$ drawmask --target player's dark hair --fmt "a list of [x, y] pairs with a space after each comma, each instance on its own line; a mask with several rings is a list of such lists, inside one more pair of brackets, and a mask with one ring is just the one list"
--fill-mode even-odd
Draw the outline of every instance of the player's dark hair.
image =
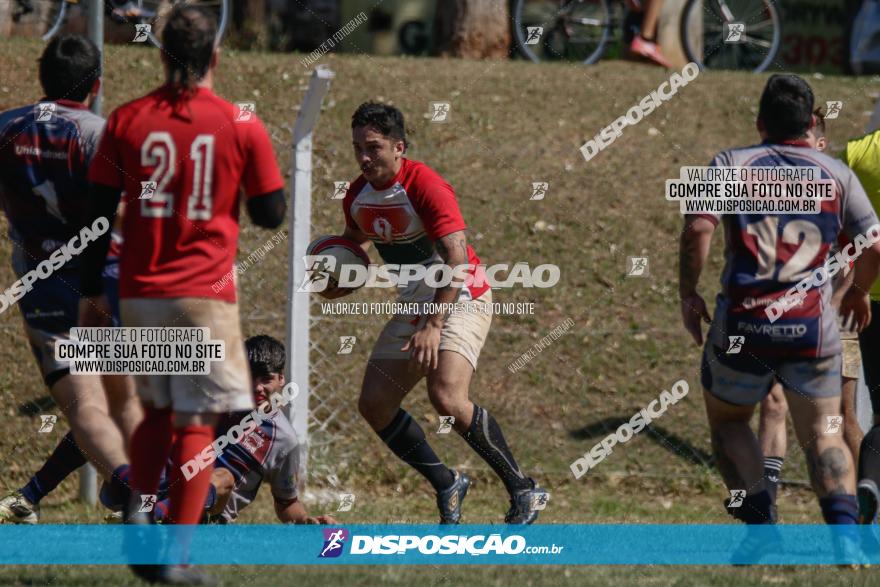
[[100, 52], [94, 43], [84, 36], [72, 34], [63, 34], [53, 38], [45, 48], [39, 60], [39, 78], [46, 97], [52, 100], [65, 99], [80, 102], [85, 101], [95, 82], [101, 75], [101, 57]]
[[252, 375], [258, 377], [270, 375], [274, 373], [283, 374], [286, 362], [284, 345], [279, 341], [268, 335], [257, 335], [245, 340], [246, 352]]
[[790, 74], [775, 74], [769, 78], [761, 97], [758, 117], [762, 122], [769, 139], [778, 140], [786, 140], [802, 138], [807, 132], [810, 126], [814, 105], [814, 96], [811, 88], [801, 77]]
[[404, 148], [408, 148], [404, 119], [402, 112], [394, 106], [373, 102], [365, 102], [359, 106], [352, 116], [351, 129], [369, 126], [376, 128], [382, 134], [395, 140], [400, 140], [404, 142]]
[[826, 129], [825, 114], [821, 107], [818, 107], [814, 112], [816, 119], [816, 123], [814, 127], [814, 135], [817, 137], [824, 137], [826, 133]]
[[212, 58], [217, 30], [217, 24], [213, 14], [201, 7], [181, 3], [175, 5], [170, 12], [161, 35], [162, 49], [165, 55], [168, 67], [168, 83], [190, 90], [194, 89], [197, 83], [207, 74]]

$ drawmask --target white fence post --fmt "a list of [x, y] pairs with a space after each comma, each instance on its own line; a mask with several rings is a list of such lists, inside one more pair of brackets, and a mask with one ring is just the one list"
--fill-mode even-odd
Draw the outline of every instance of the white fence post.
[[[89, 37], [96, 45], [101, 55], [100, 60], [102, 72], [104, 61], [103, 55], [104, 47], [104, 13], [102, 0], [89, 0], [88, 33]], [[88, 462], [80, 471], [79, 478], [79, 499], [92, 506], [96, 506], [97, 496], [97, 476], [95, 468]], [[100, 115], [102, 111], [103, 86], [95, 99], [91, 108], [93, 113]]]
[[335, 74], [324, 66], [318, 66], [312, 73], [307, 91], [295, 123], [292, 168], [292, 200], [289, 235], [287, 333], [287, 380], [296, 384], [299, 392], [293, 403], [291, 421], [300, 443], [299, 491], [304, 491], [308, 470], [309, 425], [310, 323], [310, 293], [296, 293], [306, 274], [306, 269], [303, 261], [311, 234], [311, 209], [312, 133], [319, 115], [323, 99]]

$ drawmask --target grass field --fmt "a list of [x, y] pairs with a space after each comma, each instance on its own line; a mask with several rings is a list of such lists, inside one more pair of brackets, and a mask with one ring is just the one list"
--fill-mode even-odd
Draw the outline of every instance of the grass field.
[[[323, 61], [337, 73], [315, 136], [313, 235], [341, 231], [340, 203], [330, 200], [334, 181], [353, 180], [358, 171], [350, 152], [349, 117], [368, 98], [392, 102], [406, 113], [412, 158], [428, 162], [455, 187], [474, 247], [485, 263], [557, 263], [563, 274], [556, 288], [496, 290], [495, 301], [534, 302], [534, 316], [496, 316], [472, 388], [472, 399], [494, 411], [523, 467], [552, 492], [541, 523], [729, 523], [720, 502], [726, 493], [708, 458], [708, 436], [699, 388], [699, 353], [681, 328], [676, 291], [679, 210], [663, 198], [664, 179], [677, 177], [680, 165], [705, 165], [718, 149], [757, 142], [754, 120], [765, 76], [706, 72], [588, 163], [577, 148], [663, 82], [669, 74], [653, 67], [610, 61], [588, 68], [560, 65], [327, 55]], [[436, 514], [427, 484], [399, 464], [356, 416], [356, 399], [364, 362], [384, 316], [322, 319], [312, 331], [327, 359], [316, 362], [316, 393], [331, 397], [342, 414], [313, 440], [309, 508], [333, 512], [337, 493], [357, 494], [355, 510], [338, 515], [342, 522], [433, 522]], [[716, 568], [401, 568], [300, 569], [239, 567], [216, 570], [229, 583], [278, 584], [289, 576], [319, 584], [441, 584], [463, 581], [485, 585], [701, 584], [737, 585], [758, 582], [835, 585], [868, 583], [869, 575], [832, 569]], [[23, 485], [66, 430], [60, 420], [55, 434], [37, 434], [38, 413], [59, 413], [44, 403], [46, 395], [22, 335], [17, 308], [0, 314], [0, 402], [6, 433], [0, 437], [0, 491]], [[270, 131], [282, 169], [289, 169], [291, 133], [306, 75], [296, 56], [231, 53], [223, 55], [215, 91], [231, 101], [252, 101]], [[287, 272], [285, 247], [278, 247], [239, 278], [239, 296], [245, 334], [267, 333], [283, 339]], [[568, 464], [677, 380], [686, 378], [692, 391], [649, 430], [620, 447], [587, 477], [574, 481]], [[464, 507], [466, 523], [499, 523], [507, 506], [503, 490], [486, 465], [455, 435], [431, 436], [433, 445], [450, 466], [466, 470], [478, 480]], [[142, 94], [163, 81], [157, 53], [149, 48], [110, 46], [105, 57], [105, 111]], [[809, 78], [819, 101], [842, 100], [841, 118], [828, 122], [832, 152], [840, 149], [847, 138], [861, 134], [880, 84], [871, 78]], [[30, 41], [0, 41], [0, 110], [38, 100], [41, 94], [34, 70], [41, 44]], [[124, 568], [0, 568], [0, 583], [32, 585], [128, 584]], [[46, 523], [99, 523], [102, 514], [75, 503], [75, 480], [69, 480], [42, 504]], [[818, 505], [807, 487], [785, 486], [779, 503], [782, 521], [819, 523]], [[506, 367], [569, 317], [576, 325], [515, 374]], [[430, 433], [437, 422], [420, 384], [405, 404]], [[705, 299], [713, 300], [721, 264], [721, 236], [701, 284]], [[242, 259], [272, 236], [244, 221], [240, 249]], [[244, 523], [272, 522], [271, 505], [264, 494], [242, 517]], [[427, 120], [430, 101], [451, 102], [451, 122], [437, 125]], [[648, 256], [650, 276], [626, 279], [627, 256]], [[0, 238], [0, 283], [12, 284], [9, 240]], [[784, 476], [804, 480], [803, 458], [793, 444]], [[352, 355], [334, 355], [340, 334], [359, 337]], [[546, 198], [529, 201], [534, 181], [550, 182]], [[356, 301], [387, 300], [387, 292], [359, 293]]]

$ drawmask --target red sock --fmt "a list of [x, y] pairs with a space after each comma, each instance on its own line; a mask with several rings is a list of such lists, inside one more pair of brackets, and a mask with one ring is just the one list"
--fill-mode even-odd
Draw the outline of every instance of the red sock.
[[187, 481], [181, 470], [182, 465], [192, 459], [214, 441], [214, 427], [190, 425], [176, 430], [176, 439], [172, 449], [173, 469], [171, 479], [170, 492], [171, 508], [168, 516], [177, 524], [198, 524], [202, 516], [213, 469], [213, 464], [198, 473]]
[[171, 450], [173, 428], [172, 427], [172, 413], [170, 409], [164, 409], [146, 408], [144, 419], [135, 431], [132, 437], [130, 449], [131, 455], [131, 481], [133, 488], [143, 494], [156, 494], [161, 476]]

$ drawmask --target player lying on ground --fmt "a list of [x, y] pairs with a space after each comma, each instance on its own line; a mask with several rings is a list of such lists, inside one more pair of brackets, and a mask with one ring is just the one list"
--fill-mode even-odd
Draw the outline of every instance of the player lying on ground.
[[[428, 396], [438, 415], [455, 417], [453, 427], [489, 465], [503, 482], [510, 496], [510, 507], [504, 520], [508, 523], [532, 523], [538, 515], [531, 502], [544, 491], [519, 468], [493, 415], [469, 399], [470, 383], [491, 323], [491, 289], [488, 284], [466, 285], [459, 280], [438, 289], [416, 279], [400, 293], [400, 302], [448, 304], [458, 302], [470, 306], [468, 310], [445, 314], [392, 317], [380, 334], [367, 364], [359, 400], [359, 412], [394, 454], [421, 473], [436, 491], [441, 524], [457, 524], [461, 518], [461, 507], [471, 481], [468, 476], [447, 467], [431, 448], [420, 425], [400, 406], [404, 397], [423, 377], [427, 377]], [[403, 157], [407, 146], [403, 114], [397, 109], [385, 104], [364, 103], [354, 112], [351, 125], [355, 159], [362, 173], [351, 185], [342, 203], [345, 220], [344, 236], [361, 244], [366, 249], [372, 241], [385, 263], [434, 266], [442, 263], [452, 267], [468, 264], [475, 268], [481, 262], [465, 237], [465, 226], [452, 187], [426, 164]], [[325, 294], [332, 299], [351, 292], [338, 288]]]
[[[12, 256], [14, 270], [19, 278], [37, 270], [41, 263], [50, 263], [55, 270], [45, 279], [40, 274], [19, 303], [28, 340], [50, 394], [67, 419], [73, 433], [60, 443], [49, 462], [25, 487], [0, 501], [0, 520], [37, 523], [39, 500], [88, 458], [108, 482], [110, 491], [127, 491], [127, 468], [126, 442], [143, 416], [129, 376], [70, 375], [69, 363], [55, 360], [55, 344], [69, 339], [69, 329], [77, 325], [77, 309], [80, 299], [80, 257], [73, 253], [66, 261], [63, 251], [81, 248], [80, 232], [87, 224], [87, 171], [105, 122], [87, 109], [100, 88], [100, 52], [90, 40], [76, 35], [58, 35], [48, 44], [39, 61], [39, 77], [46, 96], [38, 103], [0, 113], [0, 198], [10, 226], [10, 237], [15, 247]], [[107, 282], [108, 289], [115, 291], [117, 266], [114, 250], [98, 259], [98, 279]], [[112, 320], [113, 309], [108, 307], [106, 319]]]
[[[278, 410], [238, 443], [227, 446], [217, 460], [205, 506], [206, 517], [217, 523], [233, 523], [241, 511], [255, 500], [263, 481], [267, 482], [271, 488], [276, 516], [283, 523], [306, 524], [336, 524], [336, 520], [327, 515], [310, 517], [297, 495], [297, 478], [300, 450], [296, 434], [284, 411]], [[245, 341], [255, 403], [259, 407], [284, 388], [285, 349], [282, 343], [267, 335], [257, 335]], [[170, 501], [166, 498], [156, 503], [152, 513], [157, 522], [169, 523]], [[241, 421], [244, 413], [230, 414], [217, 429], [219, 435]]]
[[[786, 417], [788, 410], [782, 386], [778, 381], [774, 381], [771, 391], [761, 403], [758, 438], [764, 459], [764, 477], [767, 489], [775, 505], [781, 472], [787, 449]], [[858, 333], [852, 328], [852, 324], [839, 320], [842, 349], [841, 395], [842, 401], [843, 421], [837, 433], [842, 433], [855, 461], [858, 461], [859, 447], [863, 436], [855, 411], [857, 385], [861, 367], [861, 358], [858, 343]], [[852, 284], [853, 273], [847, 264], [832, 281], [832, 307], [837, 311], [844, 296]], [[816, 125], [807, 133], [807, 142], [820, 153], [827, 149], [825, 119], [821, 109], [816, 109]]]
[[[111, 114], [89, 171], [91, 218], [113, 215], [123, 192], [129, 205], [123, 220], [122, 238], [138, 246], [124, 246], [121, 253], [120, 304], [123, 326], [208, 328], [212, 339], [224, 342], [225, 360], [212, 362], [209, 374], [140, 374], [135, 377], [138, 391], [145, 408], [145, 417], [131, 441], [132, 496], [125, 520], [131, 523], [148, 523], [139, 510], [142, 495], [156, 495], [167, 459], [174, 463], [170, 485], [170, 517], [180, 524], [196, 524], [201, 519], [214, 465], [210, 464], [186, 481], [180, 468], [213, 442], [220, 414], [254, 408], [233, 282], [217, 291], [213, 288], [233, 266], [238, 245], [240, 190], [247, 196], [247, 210], [255, 225], [274, 229], [283, 221], [286, 209], [282, 180], [268, 134], [256, 115], [240, 121], [236, 107], [211, 91], [220, 53], [214, 44], [217, 24], [209, 12], [197, 6], [178, 4], [172, 10], [162, 32], [162, 59], [167, 82], [149, 94], [119, 107]], [[100, 238], [85, 251], [80, 325], [101, 326], [106, 304], [100, 279], [100, 262], [109, 244]], [[205, 581], [208, 576], [196, 568], [179, 565], [134, 566], [139, 577], [154, 581]], [[146, 185], [152, 196], [140, 199]]]
[[[821, 286], [807, 289], [801, 304], [790, 308], [772, 324], [764, 309], [824, 264], [841, 231], [850, 239], [864, 235], [877, 224], [877, 218], [856, 176], [844, 164], [812, 149], [805, 137], [814, 123], [812, 90], [803, 79], [789, 74], [770, 77], [761, 98], [757, 123], [763, 144], [721, 152], [711, 162], [716, 166], [819, 167], [824, 178], [834, 180], [835, 199], [822, 201], [820, 214], [767, 214], [687, 215], [680, 245], [680, 293], [683, 324], [698, 345], [703, 343], [701, 321], [711, 322], [703, 357], [701, 374], [715, 460], [729, 490], [745, 490], [742, 506], [728, 510], [736, 519], [755, 524], [775, 523], [775, 509], [763, 479], [763, 455], [749, 423], [755, 407], [769, 393], [774, 377], [783, 384], [798, 440], [806, 454], [810, 477], [827, 523], [850, 524], [858, 522], [852, 457], [840, 434], [826, 434], [827, 416], [840, 416], [840, 336], [827, 279]], [[844, 295], [840, 315], [854, 314], [858, 330], [871, 321], [867, 293], [880, 270], [880, 242], [863, 249], [855, 264], [853, 287]], [[705, 303], [696, 288], [709, 250], [711, 237], [719, 221], [724, 223], [726, 244], [723, 289], [718, 296], [714, 318], [710, 320]], [[725, 354], [730, 335], [745, 337], [740, 354]]]

